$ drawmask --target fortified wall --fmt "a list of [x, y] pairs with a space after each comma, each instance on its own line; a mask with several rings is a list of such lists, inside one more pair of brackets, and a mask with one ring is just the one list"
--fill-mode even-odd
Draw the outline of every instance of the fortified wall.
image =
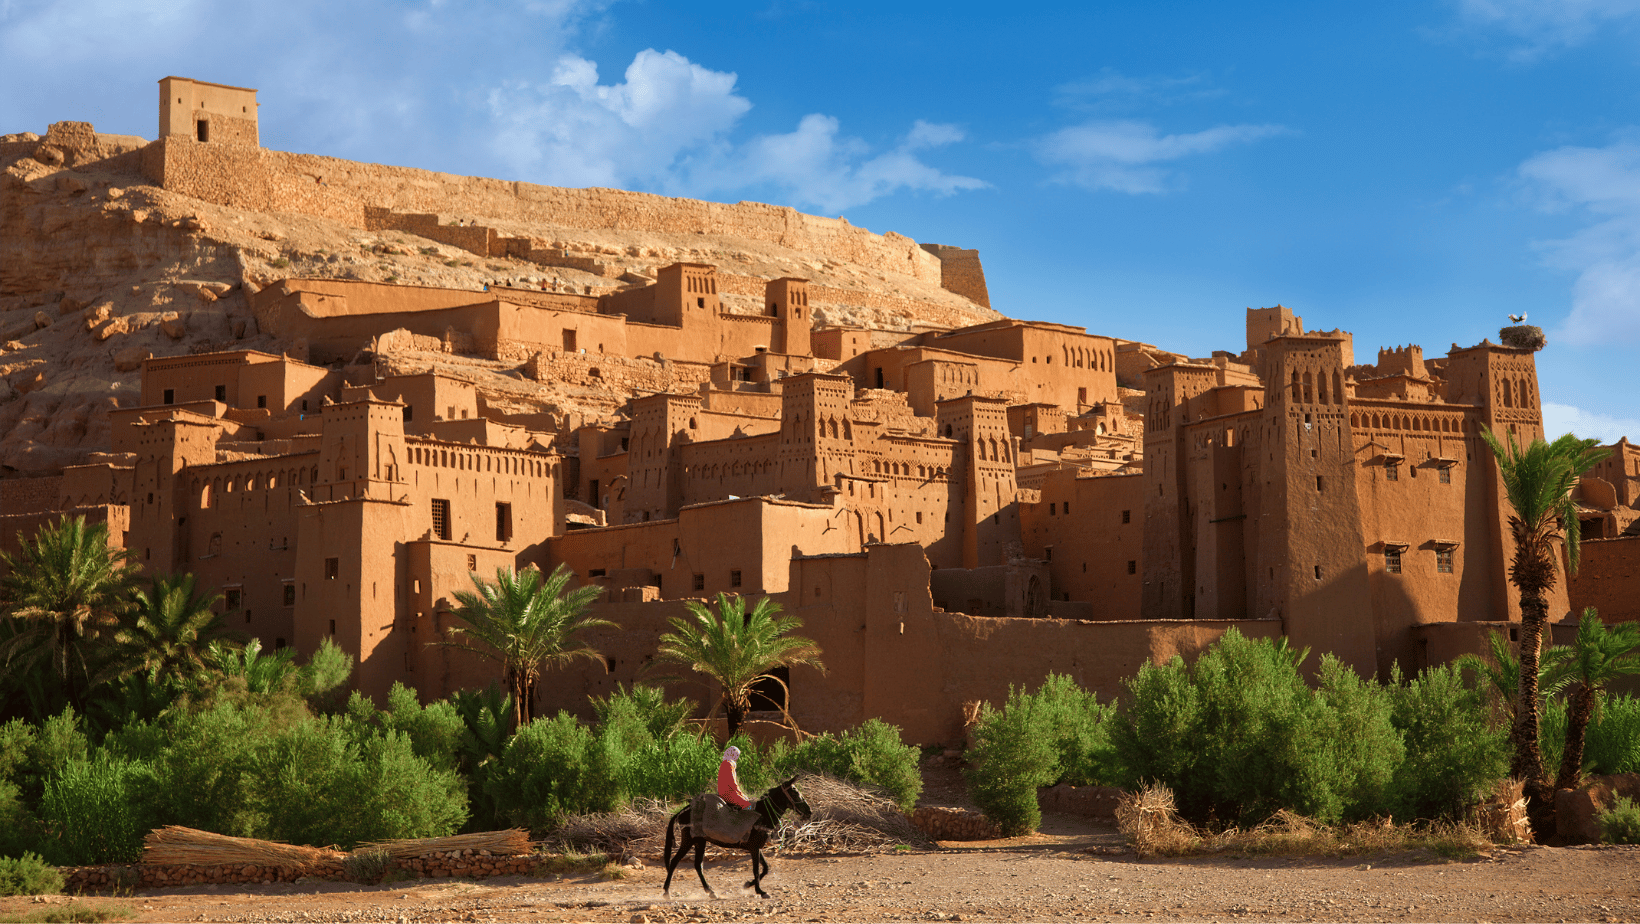
[[271, 151], [248, 144], [203, 144], [186, 136], [168, 136], [142, 150], [143, 171], [150, 180], [168, 190], [226, 206], [264, 212], [294, 212], [332, 219], [362, 229], [384, 226], [387, 217], [370, 217], [371, 208], [384, 208], [393, 213], [474, 214], [498, 221], [534, 222], [581, 230], [607, 229], [732, 236], [775, 244], [822, 257], [940, 284], [942, 276], [941, 260], [910, 239], [892, 232], [881, 235], [851, 225], [845, 220], [808, 215], [791, 208], [751, 202], [724, 204], [603, 188], [574, 189], [441, 173], [424, 170], [362, 163], [315, 155]]

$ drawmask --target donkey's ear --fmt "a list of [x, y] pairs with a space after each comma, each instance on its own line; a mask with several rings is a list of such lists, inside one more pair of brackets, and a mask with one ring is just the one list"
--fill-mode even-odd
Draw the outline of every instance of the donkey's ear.
[[794, 785], [798, 777], [795, 775], [782, 784], [784, 786], [790, 786]]

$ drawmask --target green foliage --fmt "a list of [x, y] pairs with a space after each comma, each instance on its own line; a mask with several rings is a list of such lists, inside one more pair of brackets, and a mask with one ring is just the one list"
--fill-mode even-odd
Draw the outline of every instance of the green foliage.
[[648, 798], [674, 802], [714, 788], [716, 771], [721, 751], [712, 740], [688, 734], [676, 734], [671, 737], [648, 742], [636, 750], [622, 755], [620, 775], [622, 789], [629, 798]]
[[673, 630], [660, 636], [658, 660], [680, 664], [720, 685], [730, 737], [738, 731], [750, 706], [750, 695], [755, 684], [779, 666], [809, 665], [823, 671], [819, 648], [812, 640], [789, 634], [803, 625], [797, 617], [780, 617], [781, 607], [767, 596], [761, 599], [748, 611], [743, 596], [720, 593], [714, 608], [697, 601], [685, 601], [692, 618], [675, 617], [669, 620]]
[[618, 755], [611, 754], [606, 742], [564, 711], [551, 718], [542, 717], [519, 728], [488, 775], [484, 786], [504, 820], [539, 833], [550, 829], [564, 815], [614, 811], [624, 800], [620, 780]]
[[645, 727], [650, 737], [657, 740], [668, 738], [683, 728], [684, 723], [698, 706], [694, 701], [684, 698], [669, 701], [663, 688], [635, 683], [629, 691], [624, 685], [618, 684], [616, 690], [606, 698], [589, 697], [599, 725], [607, 725], [621, 716], [632, 715]]
[[295, 692], [305, 698], [311, 706], [322, 711], [330, 711], [336, 704], [334, 699], [353, 671], [353, 657], [344, 651], [328, 636], [321, 643], [307, 663], [294, 673]]
[[1585, 755], [1586, 766], [1595, 774], [1640, 773], [1640, 700], [1627, 694], [1606, 696], [1588, 728]]
[[113, 635], [111, 657], [124, 669], [160, 677], [192, 678], [205, 670], [209, 642], [226, 631], [224, 615], [214, 611], [221, 595], [206, 596], [199, 592], [193, 574], [152, 576], [150, 587], [133, 592], [131, 606], [118, 615], [118, 623]]
[[1640, 844], [1640, 806], [1625, 797], [1618, 797], [1612, 808], [1597, 815], [1597, 821], [1601, 829], [1603, 841], [1610, 844]]
[[1321, 659], [1318, 688], [1311, 690], [1297, 669], [1305, 653], [1291, 649], [1284, 640], [1249, 640], [1233, 629], [1189, 668], [1178, 657], [1165, 666], [1144, 668], [1128, 682], [1129, 705], [1112, 723], [1111, 737], [1123, 786], [1160, 783], [1173, 789], [1182, 814], [1198, 823], [1214, 819], [1254, 825], [1283, 808], [1326, 823], [1364, 818], [1383, 811], [1404, 758], [1402, 737], [1393, 722], [1394, 698], [1379, 684], [1364, 681], [1330, 655]]
[[579, 658], [603, 660], [596, 650], [577, 641], [581, 632], [600, 627], [615, 627], [613, 623], [586, 615], [584, 611], [602, 591], [596, 584], [569, 589], [572, 572], [561, 564], [544, 581], [539, 569], [498, 569], [493, 584], [471, 575], [477, 592], [457, 591], [455, 596], [459, 605], [453, 615], [465, 625], [451, 628], [447, 645], [500, 662], [507, 687], [512, 695], [520, 722], [528, 722], [532, 716], [535, 687], [544, 666], [561, 666]]
[[39, 824], [22, 800], [20, 788], [10, 781], [0, 780], [0, 857], [17, 857], [36, 846]]
[[153, 827], [144, 794], [152, 788], [152, 774], [146, 763], [123, 760], [100, 751], [91, 759], [74, 759], [50, 778], [40, 804], [40, 819], [44, 832], [39, 841], [41, 852], [56, 865], [94, 865], [140, 861], [143, 836]]
[[473, 830], [489, 830], [506, 824], [497, 810], [495, 801], [485, 786], [489, 775], [505, 750], [515, 723], [515, 712], [512, 698], [494, 685], [484, 691], [457, 690], [449, 699], [463, 725], [459, 743], [460, 769], [467, 781]]
[[23, 719], [17, 718], [0, 725], [0, 782], [18, 779], [28, 766], [30, 749], [36, 736], [34, 727]]
[[1546, 767], [1558, 767], [1562, 760], [1569, 722], [1568, 705], [1564, 699], [1547, 699], [1541, 703], [1539, 711], [1539, 734], [1541, 754]]
[[836, 778], [879, 789], [904, 810], [911, 811], [923, 787], [918, 765], [920, 750], [904, 743], [897, 727], [874, 717], [863, 724], [837, 735], [828, 733], [811, 738], [792, 748], [780, 747], [772, 757], [775, 778], [783, 779], [804, 771], [828, 774]]
[[19, 858], [0, 857], [0, 897], [56, 894], [61, 892], [65, 883], [61, 872], [34, 853], [24, 853]]
[[1488, 792], [1507, 771], [1507, 727], [1489, 720], [1485, 691], [1465, 686], [1459, 666], [1449, 665], [1427, 669], [1407, 682], [1396, 669], [1388, 691], [1393, 704], [1392, 720], [1404, 743], [1405, 756], [1395, 773], [1386, 809], [1398, 818], [1452, 819]]
[[452, 703], [441, 699], [422, 707], [414, 689], [395, 682], [388, 695], [388, 709], [376, 717], [383, 728], [408, 736], [415, 754], [436, 769], [456, 772], [461, 766], [463, 736], [467, 729], [461, 715]]
[[1011, 687], [1009, 697], [1001, 711], [986, 705], [974, 730], [974, 745], [968, 751], [969, 768], [965, 772], [970, 794], [977, 806], [1009, 836], [1031, 833], [1040, 825], [1041, 816], [1036, 789], [1053, 783], [1058, 777], [1058, 759], [1049, 731], [1050, 708], [1039, 698]]

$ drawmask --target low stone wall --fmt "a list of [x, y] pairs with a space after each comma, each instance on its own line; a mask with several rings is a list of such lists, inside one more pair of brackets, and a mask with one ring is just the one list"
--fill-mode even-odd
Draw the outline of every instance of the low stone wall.
[[978, 811], [953, 807], [922, 806], [916, 809], [911, 816], [912, 824], [931, 839], [938, 841], [970, 841], [999, 839], [1002, 835], [997, 825]]
[[[209, 884], [231, 884], [248, 885], [290, 882], [303, 878], [343, 881], [347, 879], [342, 858], [298, 867], [242, 865], [155, 865], [145, 864], [64, 868], [65, 892], [102, 892], [117, 889], [144, 889], [173, 888]], [[491, 856], [488, 851], [467, 850], [430, 854], [419, 858], [393, 860], [390, 869], [405, 872], [416, 878], [482, 878], [505, 875], [530, 875], [536, 873], [545, 858], [536, 855], [514, 856]]]
[[1037, 794], [1041, 811], [1073, 814], [1114, 823], [1117, 806], [1124, 793], [1120, 788], [1107, 786], [1074, 786], [1063, 784], [1040, 789]]

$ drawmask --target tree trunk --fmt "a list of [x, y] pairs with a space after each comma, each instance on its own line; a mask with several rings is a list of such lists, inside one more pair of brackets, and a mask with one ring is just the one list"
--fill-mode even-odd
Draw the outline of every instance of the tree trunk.
[[747, 713], [746, 709], [731, 701], [726, 703], [726, 720], [727, 730], [726, 737], [732, 738], [744, 722]]
[[514, 700], [515, 720], [514, 733], [528, 723], [532, 719], [530, 705], [532, 692], [528, 676], [523, 672], [509, 669], [508, 673], [509, 687]]
[[1528, 801], [1527, 810], [1535, 838], [1541, 844], [1556, 833], [1554, 793], [1544, 770], [1540, 745], [1538, 677], [1542, 636], [1547, 619], [1547, 604], [1543, 588], [1523, 588], [1521, 597], [1520, 672], [1519, 699], [1512, 736], [1515, 751], [1510, 774], [1524, 782], [1524, 791]]
[[1592, 715], [1595, 694], [1583, 686], [1574, 694], [1569, 715], [1563, 759], [1555, 785], [1555, 789], [1574, 789], [1580, 784], [1587, 728]]
[[1521, 607], [1522, 619], [1519, 647], [1520, 680], [1512, 738], [1514, 753], [1511, 766], [1511, 775], [1528, 783], [1547, 784], [1539, 741], [1539, 704], [1538, 679], [1542, 633], [1547, 620], [1547, 603], [1540, 590], [1522, 588]]

